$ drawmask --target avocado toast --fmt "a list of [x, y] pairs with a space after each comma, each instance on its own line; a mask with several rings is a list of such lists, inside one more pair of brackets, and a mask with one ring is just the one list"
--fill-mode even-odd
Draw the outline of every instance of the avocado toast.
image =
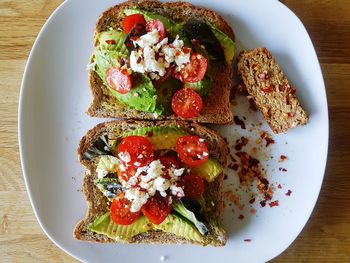
[[229, 99], [231, 90], [233, 73], [232, 64], [235, 47], [233, 30], [221, 16], [210, 10], [182, 2], [169, 2], [147, 1], [128, 1], [117, 5], [109, 9], [102, 14], [97, 22], [94, 35], [94, 51], [90, 59], [89, 70], [89, 81], [93, 100], [87, 112], [90, 116], [99, 117], [110, 117], [145, 120], [183, 119], [197, 122], [222, 124], [231, 123], [233, 119]]
[[[225, 232], [219, 223], [219, 218], [223, 208], [222, 192], [224, 171], [228, 150], [227, 145], [223, 138], [213, 131], [205, 127], [180, 121], [160, 121], [156, 122], [134, 121], [114, 121], [99, 124], [89, 131], [81, 140], [78, 150], [79, 161], [87, 168], [83, 181], [83, 190], [88, 206], [85, 219], [79, 222], [74, 230], [74, 236], [77, 240], [105, 243], [138, 243], [179, 244], [190, 243], [200, 245], [224, 246], [226, 242]], [[141, 153], [136, 149], [144, 149]], [[130, 148], [127, 141], [132, 143]], [[137, 197], [133, 195], [137, 191]]]

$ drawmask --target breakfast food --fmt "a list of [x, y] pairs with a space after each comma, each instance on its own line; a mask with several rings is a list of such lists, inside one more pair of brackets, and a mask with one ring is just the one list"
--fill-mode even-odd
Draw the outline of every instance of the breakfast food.
[[158, 243], [162, 244], [173, 243], [191, 243], [201, 245], [223, 246], [226, 242], [226, 235], [219, 222], [223, 206], [222, 202], [224, 169], [226, 165], [226, 158], [228, 151], [227, 145], [223, 138], [213, 131], [198, 124], [191, 124], [180, 121], [160, 121], [156, 122], [136, 121], [114, 121], [99, 124], [89, 131], [81, 140], [78, 150], [79, 161], [85, 166], [86, 171], [83, 181], [83, 190], [88, 205], [88, 209], [85, 219], [79, 222], [74, 230], [74, 237], [79, 240], [106, 243]]
[[253, 100], [258, 109], [262, 112], [271, 129], [275, 133], [280, 133], [285, 132], [289, 129], [301, 125], [306, 124], [308, 120], [308, 116], [301, 106], [295, 93], [296, 91], [291, 85], [274, 58], [266, 48], [257, 48], [252, 50], [243, 52], [240, 55], [238, 63], [238, 73], [243, 81], [248, 94], [248, 98]]
[[205, 123], [212, 123], [221, 124], [232, 123], [233, 118], [229, 100], [231, 89], [233, 72], [232, 67], [235, 47], [233, 30], [218, 14], [213, 11], [182, 2], [168, 2], [164, 3], [152, 0], [143, 1], [128, 1], [110, 8], [101, 15], [96, 25], [94, 39], [94, 50], [88, 66], [90, 87], [93, 95], [93, 101], [87, 112], [90, 116], [101, 117], [114, 117], [130, 119], [150, 120], [173, 119], [178, 120], [182, 119]]

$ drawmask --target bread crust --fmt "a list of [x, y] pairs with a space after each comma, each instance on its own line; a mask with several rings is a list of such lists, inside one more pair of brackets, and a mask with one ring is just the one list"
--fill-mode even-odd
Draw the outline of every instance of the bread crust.
[[[152, 0], [136, 1], [132, 0], [117, 5], [105, 11], [98, 20], [95, 30], [95, 34], [102, 31], [108, 30], [110, 27], [115, 28], [119, 27], [123, 18], [122, 11], [126, 8], [137, 7], [147, 11], [157, 12], [158, 14], [163, 15], [175, 21], [185, 21], [193, 19], [212, 24], [227, 35], [233, 40], [235, 38], [233, 30], [223, 18], [214, 11], [184, 2], [163, 2]], [[226, 65], [221, 62], [213, 62], [213, 81], [210, 94], [203, 98], [203, 108], [199, 116], [190, 120], [201, 123], [226, 124], [233, 122], [233, 115], [230, 108], [230, 103], [229, 99], [232, 88], [232, 84], [233, 72], [232, 65]], [[129, 109], [115, 98], [104, 84], [95, 71], [89, 70], [89, 83], [93, 99], [91, 104], [87, 111], [87, 114], [94, 117], [108, 117], [143, 120], [161, 120], [165, 119], [178, 120], [182, 120], [182, 118], [174, 115], [166, 116], [156, 116], [152, 113], [143, 112], [133, 109]]]
[[[178, 126], [185, 130], [190, 134], [197, 135], [205, 139], [210, 154], [219, 161], [222, 166], [226, 168], [226, 157], [228, 154], [228, 148], [227, 144], [223, 138], [215, 132], [205, 127], [195, 123], [191, 124], [183, 121], [160, 121], [156, 122], [142, 121], [127, 121], [117, 120], [99, 124], [87, 132], [87, 133], [81, 140], [77, 152], [80, 162], [85, 166], [86, 170], [83, 180], [83, 191], [88, 207], [85, 218], [78, 223], [73, 231], [73, 235], [76, 239], [84, 241], [103, 243], [140, 243], [163, 244], [186, 244], [190, 243], [194, 244], [203, 245], [202, 243], [198, 243], [172, 234], [156, 230], [152, 230], [146, 233], [140, 234], [128, 240], [113, 240], [104, 235], [98, 234], [87, 230], [87, 226], [100, 216], [109, 210], [109, 205], [108, 200], [98, 189], [93, 182], [96, 177], [96, 162], [83, 159], [84, 152], [102, 135], [109, 136], [143, 127], [166, 126]], [[211, 196], [215, 204], [214, 209], [207, 216], [218, 221], [223, 209], [223, 182], [224, 174], [222, 173], [216, 180], [208, 185], [206, 193]], [[226, 237], [223, 232], [213, 233], [206, 237], [205, 245], [222, 246], [226, 243]]]

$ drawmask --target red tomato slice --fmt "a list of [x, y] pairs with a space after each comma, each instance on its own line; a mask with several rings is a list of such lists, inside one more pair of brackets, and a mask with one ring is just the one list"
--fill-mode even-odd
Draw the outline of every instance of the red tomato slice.
[[121, 193], [113, 199], [112, 206], [111, 204], [110, 211], [111, 218], [116, 224], [125, 225], [129, 225], [133, 223], [139, 216], [141, 212], [131, 212], [130, 209], [130, 205], [131, 205], [129, 200], [125, 198], [123, 193]]
[[116, 91], [122, 94], [124, 94], [128, 93], [131, 89], [132, 85], [132, 81], [130, 75], [128, 75], [126, 70], [122, 70], [116, 67], [112, 67], [107, 70], [106, 80], [109, 86]]
[[171, 211], [172, 207], [172, 200], [171, 196], [162, 197], [159, 193], [156, 193], [156, 195], [148, 199], [147, 203], [141, 208], [142, 213], [154, 224], [158, 224], [162, 223]]
[[203, 107], [203, 102], [201, 97], [193, 90], [189, 88], [179, 89], [173, 96], [172, 99], [172, 104], [171, 102], [172, 109], [176, 115], [185, 118], [192, 118], [198, 116]]
[[139, 167], [147, 165], [152, 162], [154, 156], [154, 152], [152, 143], [146, 138], [142, 136], [129, 136], [124, 138], [118, 147], [118, 155], [121, 153], [126, 156], [130, 155], [130, 160], [121, 160], [128, 164], [132, 166]]
[[160, 156], [159, 159], [162, 164], [165, 168], [163, 169], [164, 173], [163, 177], [167, 179], [170, 179], [169, 172], [168, 170], [172, 167], [179, 169], [180, 167], [180, 163], [177, 157], [170, 155], [166, 155], [164, 156]]
[[134, 14], [125, 17], [122, 22], [122, 26], [125, 33], [128, 34], [135, 25], [136, 24], [141, 24], [146, 25], [146, 22], [143, 15], [141, 14]]
[[183, 188], [184, 189], [185, 197], [191, 198], [194, 199], [198, 198], [204, 193], [205, 189], [205, 184], [204, 179], [197, 175], [193, 174], [189, 174], [189, 175], [184, 176], [182, 182], [180, 182], [180, 184]]
[[199, 166], [200, 165], [207, 161], [208, 157], [209, 154], [208, 149], [204, 141], [204, 140], [197, 136], [191, 135], [186, 135], [178, 138], [176, 145], [176, 149], [178, 153], [178, 155], [182, 162], [191, 167]]
[[166, 33], [165, 28], [163, 24], [160, 20], [150, 20], [146, 25], [146, 31], [149, 32], [153, 31], [155, 28], [158, 31], [159, 35], [159, 41], [160, 41], [166, 37]]
[[190, 61], [189, 63], [184, 65], [184, 66], [180, 71], [180, 73], [182, 77], [182, 81], [185, 82], [193, 83], [202, 80], [205, 75], [207, 68], [207, 59], [202, 55], [198, 53], [192, 53], [190, 57]]

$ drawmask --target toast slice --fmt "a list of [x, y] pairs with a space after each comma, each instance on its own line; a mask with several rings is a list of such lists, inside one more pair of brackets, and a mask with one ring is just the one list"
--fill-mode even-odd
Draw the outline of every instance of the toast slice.
[[[188, 3], [182, 2], [167, 2], [163, 3], [159, 1], [149, 0], [143, 1], [128, 1], [117, 5], [109, 9], [102, 14], [97, 22], [95, 30], [95, 35], [100, 32], [108, 30], [110, 28], [116, 28], [120, 27], [121, 22], [124, 17], [123, 10], [127, 8], [132, 8], [136, 7], [145, 11], [153, 12], [171, 19], [177, 22], [185, 22], [192, 19], [198, 20], [212, 25], [223, 32], [234, 41], [234, 33], [232, 29], [222, 17], [213, 11], [203, 8], [194, 6]], [[233, 122], [233, 115], [230, 109], [230, 94], [232, 87], [233, 70], [231, 65], [227, 65], [221, 62], [212, 62], [213, 80], [210, 94], [203, 98], [203, 108], [200, 115], [190, 120], [192, 121], [202, 123], [225, 124]], [[155, 114], [128, 108], [114, 97], [94, 70], [89, 70], [89, 83], [93, 98], [93, 100], [87, 111], [87, 114], [94, 117], [107, 117], [142, 120], [160, 120], [164, 119], [181, 120], [181, 117], [175, 116], [174, 114], [166, 116], [159, 116]], [[90, 64], [94, 60], [93, 55], [90, 59]]]
[[75, 228], [73, 234], [75, 238], [82, 241], [86, 241], [104, 243], [140, 243], [163, 244], [184, 244], [189, 243], [201, 245], [223, 246], [226, 242], [225, 232], [219, 225], [220, 218], [223, 208], [223, 180], [224, 176], [223, 172], [212, 182], [207, 185], [204, 196], [210, 196], [212, 208], [208, 211], [205, 217], [210, 218], [209, 233], [204, 237], [204, 241], [198, 242], [169, 233], [157, 230], [153, 230], [139, 234], [127, 240], [119, 240], [112, 239], [104, 235], [95, 233], [88, 230], [88, 225], [95, 221], [100, 216], [109, 211], [110, 203], [107, 199], [95, 185], [93, 181], [97, 178], [96, 169], [97, 163], [94, 159], [88, 160], [84, 155], [87, 151], [101, 136], [105, 135], [109, 138], [114, 138], [122, 133], [127, 132], [143, 127], [149, 127], [174, 126], [179, 127], [190, 134], [199, 136], [205, 140], [211, 157], [215, 158], [219, 162], [222, 167], [226, 167], [226, 157], [228, 153], [228, 148], [224, 139], [215, 132], [205, 127], [198, 124], [191, 124], [180, 121], [160, 121], [156, 122], [136, 121], [113, 121], [99, 124], [90, 130], [81, 140], [77, 151], [80, 162], [85, 166], [86, 170], [83, 181], [83, 191], [88, 207], [85, 218], [78, 223]]
[[248, 99], [252, 99], [257, 107], [263, 114], [270, 127], [275, 134], [285, 132], [289, 129], [297, 126], [306, 124], [308, 120], [307, 114], [301, 106], [293, 88], [273, 56], [266, 48], [257, 48], [252, 50], [243, 52], [239, 55], [238, 68], [238, 73], [243, 81], [248, 94]]

